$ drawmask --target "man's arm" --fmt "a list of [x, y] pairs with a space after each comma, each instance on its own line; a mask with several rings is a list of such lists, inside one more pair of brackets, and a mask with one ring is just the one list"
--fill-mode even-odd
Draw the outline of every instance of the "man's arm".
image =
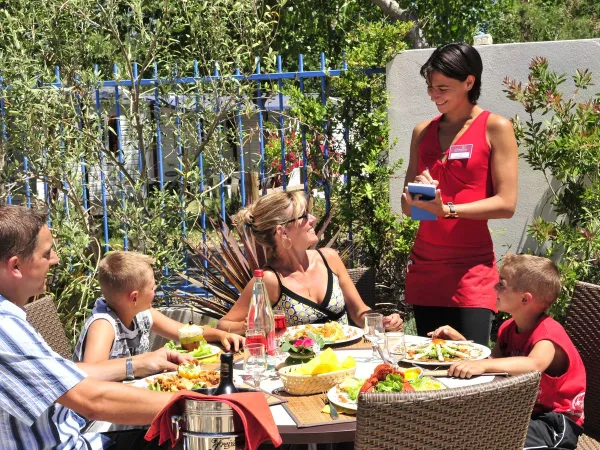
[[71, 409], [90, 420], [100, 420], [127, 425], [145, 425], [150, 424], [159, 411], [165, 407], [172, 397], [172, 393], [155, 392], [117, 383], [113, 383], [93, 380], [87, 377], [56, 400], [58, 403]]
[[[194, 359], [188, 354], [181, 354], [177, 352], [162, 348], [156, 351], [132, 357], [134, 373], [136, 377], [144, 377], [167, 371], [175, 371], [180, 363]], [[119, 358], [95, 363], [77, 363], [78, 368], [82, 370], [92, 379], [106, 381], [120, 381], [126, 378], [126, 358]]]

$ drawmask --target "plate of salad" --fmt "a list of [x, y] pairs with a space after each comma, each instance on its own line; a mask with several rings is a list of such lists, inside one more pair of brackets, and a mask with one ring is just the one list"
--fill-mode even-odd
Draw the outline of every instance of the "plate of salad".
[[441, 339], [431, 339], [424, 342], [405, 346], [407, 354], [404, 361], [416, 364], [441, 366], [445, 365], [449, 366], [454, 362], [462, 360], [478, 360], [488, 358], [492, 351], [487, 347], [473, 342], [457, 341], [453, 341]]
[[[447, 389], [445, 385], [437, 379], [430, 377], [420, 377], [412, 379], [408, 381], [399, 374], [389, 373], [383, 381], [379, 381], [371, 392], [388, 392], [419, 391], [425, 391]], [[328, 400], [335, 405], [352, 410], [357, 410], [357, 405], [358, 395], [366, 380], [353, 377], [348, 377], [341, 383], [335, 386], [328, 391]]]
[[219, 347], [206, 343], [206, 341], [194, 350], [189, 351], [184, 349], [173, 341], [169, 341], [163, 346], [169, 349], [177, 351], [181, 353], [188, 353], [192, 356], [197, 359], [210, 357], [218, 354], [221, 350]]

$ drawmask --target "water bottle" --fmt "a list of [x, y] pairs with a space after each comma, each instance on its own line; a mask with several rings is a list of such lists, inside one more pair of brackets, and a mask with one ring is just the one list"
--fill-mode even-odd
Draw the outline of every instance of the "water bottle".
[[271, 356], [276, 355], [276, 347], [275, 324], [273, 310], [268, 295], [266, 287], [263, 280], [264, 274], [264, 270], [254, 270], [254, 283], [247, 320], [248, 329], [255, 329], [262, 330], [266, 338], [266, 352]]
[[214, 395], [221, 395], [228, 394], [237, 393], [238, 391], [233, 382], [233, 353], [222, 353], [220, 356], [221, 365], [220, 370], [220, 381]]

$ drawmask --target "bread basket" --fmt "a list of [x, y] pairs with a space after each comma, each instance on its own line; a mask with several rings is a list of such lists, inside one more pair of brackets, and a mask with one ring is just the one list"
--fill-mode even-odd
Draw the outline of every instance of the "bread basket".
[[299, 366], [287, 366], [277, 370], [282, 381], [284, 390], [289, 393], [295, 395], [308, 395], [327, 391], [332, 387], [342, 382], [346, 377], [355, 375], [356, 367], [333, 372], [314, 375], [306, 375], [298, 373], [291, 373]]

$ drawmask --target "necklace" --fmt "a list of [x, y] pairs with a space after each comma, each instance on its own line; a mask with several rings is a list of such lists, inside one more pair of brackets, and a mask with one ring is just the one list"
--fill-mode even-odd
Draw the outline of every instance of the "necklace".
[[295, 275], [296, 274], [291, 273], [290, 275], [300, 284], [308, 291], [308, 296], [312, 298], [312, 295], [309, 287], [300, 281]]

